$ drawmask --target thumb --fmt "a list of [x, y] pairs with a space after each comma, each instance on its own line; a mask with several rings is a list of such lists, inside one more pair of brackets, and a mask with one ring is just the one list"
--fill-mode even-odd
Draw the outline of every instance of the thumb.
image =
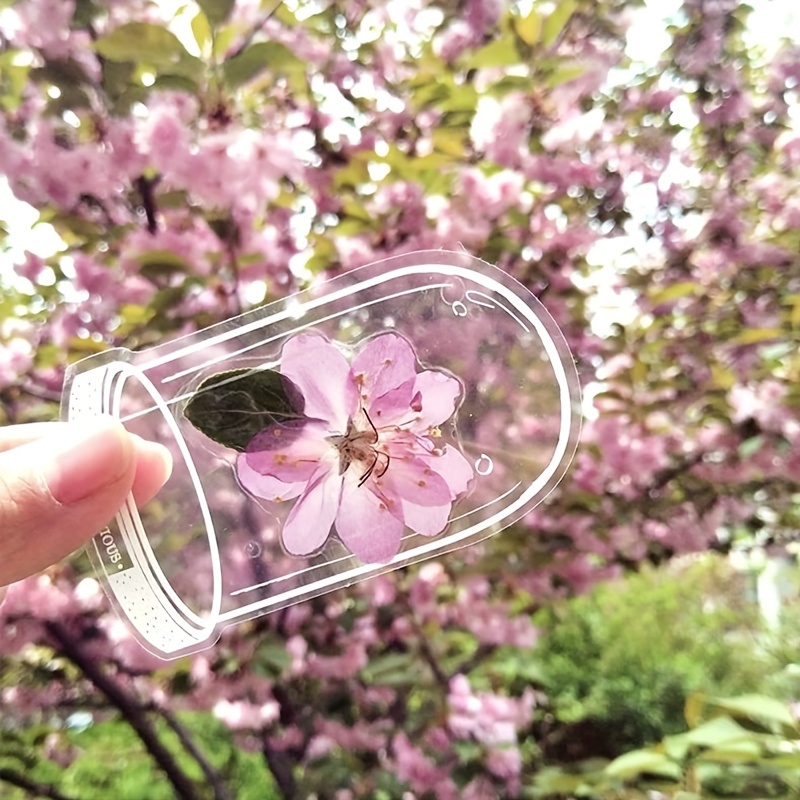
[[137, 470], [136, 443], [119, 422], [109, 418], [60, 427], [57, 433], [0, 453], [0, 586], [30, 575], [63, 558], [101, 530], [121, 507], [133, 485]]

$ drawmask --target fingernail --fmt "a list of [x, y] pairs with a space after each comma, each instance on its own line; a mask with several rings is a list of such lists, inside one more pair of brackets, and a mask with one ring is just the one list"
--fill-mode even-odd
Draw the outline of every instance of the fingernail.
[[154, 457], [160, 461], [161, 471], [161, 482], [164, 483], [168, 480], [172, 472], [173, 466], [173, 460], [170, 451], [162, 444], [144, 439], [134, 433], [132, 435], [137, 453], [151, 458]]
[[134, 451], [131, 439], [120, 423], [114, 420], [103, 420], [81, 425], [80, 429], [73, 430], [53, 441], [45, 470], [46, 480], [52, 496], [63, 505], [74, 504], [117, 482], [127, 473], [132, 473]]

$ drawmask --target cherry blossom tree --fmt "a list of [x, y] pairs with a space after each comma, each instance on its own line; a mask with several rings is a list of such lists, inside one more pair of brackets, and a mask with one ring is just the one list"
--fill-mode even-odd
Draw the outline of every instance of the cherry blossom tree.
[[[0, 612], [0, 782], [16, 797], [90, 798], [111, 796], [205, 798], [516, 797], [532, 787], [544, 762], [540, 744], [547, 735], [547, 697], [527, 668], [537, 640], [534, 611], [633, 567], [707, 549], [778, 545], [798, 528], [800, 328], [800, 43], [780, 40], [766, 50], [747, 39], [750, 7], [735, 0], [685, 0], [668, 22], [669, 46], [648, 64], [629, 57], [641, 4], [633, 1], [345, 0], [341, 2], [0, 0], [0, 168], [11, 194], [36, 209], [38, 239], [58, 246], [18, 252], [10, 220], [0, 275], [0, 423], [54, 418], [66, 364], [112, 346], [147, 347], [382, 257], [424, 249], [465, 249], [512, 274], [542, 300], [569, 340], [586, 394], [582, 447], [562, 488], [512, 528], [478, 546], [229, 629], [214, 649], [172, 663], [144, 652], [111, 609], [82, 557], [11, 587]], [[516, 431], [499, 430], [491, 414], [478, 422], [491, 435], [536, 439], [536, 400], [498, 382], [497, 389], [522, 421]], [[368, 424], [360, 419], [343, 442], [326, 447], [358, 464], [343, 480], [362, 480], [374, 451]], [[254, 494], [293, 479], [243, 455]], [[448, 509], [469, 478], [440, 482], [435, 503]], [[495, 365], [478, 361], [470, 367], [486, 381], [498, 380]], [[417, 458], [396, 441], [390, 458]]]

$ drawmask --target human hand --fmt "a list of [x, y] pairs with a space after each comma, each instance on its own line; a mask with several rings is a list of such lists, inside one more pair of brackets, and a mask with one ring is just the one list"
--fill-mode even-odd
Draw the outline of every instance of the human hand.
[[33, 574], [58, 561], [83, 544], [106, 525], [122, 505], [131, 489], [137, 503], [147, 503], [169, 477], [172, 467], [170, 453], [161, 445], [146, 441], [127, 432], [121, 423], [109, 417], [85, 423], [45, 423], [0, 427], [0, 587]]

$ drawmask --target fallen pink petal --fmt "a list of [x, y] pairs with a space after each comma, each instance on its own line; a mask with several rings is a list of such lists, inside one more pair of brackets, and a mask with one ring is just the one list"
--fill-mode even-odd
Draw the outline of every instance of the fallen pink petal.
[[471, 465], [452, 441], [444, 442], [440, 428], [452, 419], [462, 395], [461, 383], [449, 373], [433, 369], [418, 371], [417, 357], [409, 341], [395, 333], [380, 334], [366, 341], [350, 362], [338, 347], [321, 334], [307, 333], [291, 338], [284, 347], [279, 371], [293, 382], [303, 396], [305, 419], [269, 426], [255, 435], [237, 460], [237, 476], [242, 487], [253, 496], [273, 502], [295, 500], [282, 529], [283, 545], [292, 555], [309, 555], [321, 549], [333, 532], [352, 553], [365, 563], [387, 563], [399, 552], [404, 534], [410, 532], [435, 537], [447, 527], [454, 504], [468, 492], [474, 479]]

